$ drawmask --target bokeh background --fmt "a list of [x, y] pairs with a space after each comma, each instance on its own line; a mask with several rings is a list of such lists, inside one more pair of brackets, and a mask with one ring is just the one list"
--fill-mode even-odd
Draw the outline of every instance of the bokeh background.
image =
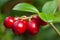
[[[18, 16], [27, 15], [28, 16], [34, 14], [29, 12], [24, 12], [12, 10], [12, 9], [16, 4], [20, 3], [25, 2], [29, 3], [33, 5], [41, 12], [42, 8], [42, 6], [48, 1], [52, 1], [50, 0], [0, 0], [0, 40], [60, 40], [60, 36], [55, 32], [49, 24], [45, 26], [41, 26], [40, 29], [39, 33], [37, 35], [33, 36], [29, 35], [26, 33], [27, 34], [16, 36], [18, 35], [14, 35], [11, 29], [7, 29], [5, 34], [4, 30], [5, 32], [5, 28], [3, 24], [4, 18], [8, 16]], [[60, 31], [60, 0], [57, 1], [59, 1], [59, 5], [55, 14], [55, 18], [54, 22], [53, 22], [57, 29]]]

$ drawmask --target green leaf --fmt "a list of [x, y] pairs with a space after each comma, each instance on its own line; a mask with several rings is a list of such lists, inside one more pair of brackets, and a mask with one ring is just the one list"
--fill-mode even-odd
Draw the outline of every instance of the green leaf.
[[16, 5], [13, 9], [14, 10], [21, 11], [25, 11], [29, 12], [38, 13], [39, 12], [33, 5], [26, 3], [20, 3]]
[[54, 15], [49, 13], [48, 14], [44, 13], [39, 13], [39, 17], [43, 20], [47, 22], [53, 22], [54, 18]]
[[57, 11], [55, 14], [55, 20], [53, 22], [55, 23], [59, 23], [60, 21], [60, 11]]
[[53, 0], [55, 1], [50, 1], [44, 4], [43, 9], [42, 7], [42, 12], [45, 13], [50, 13], [54, 14], [56, 12], [58, 5], [58, 0]]
[[60, 16], [56, 16], [54, 21], [52, 22], [56, 23], [60, 23]]

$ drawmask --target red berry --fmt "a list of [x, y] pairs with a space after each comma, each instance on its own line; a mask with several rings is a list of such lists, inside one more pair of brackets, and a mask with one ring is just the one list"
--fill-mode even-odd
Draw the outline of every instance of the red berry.
[[9, 16], [5, 18], [4, 22], [4, 26], [7, 28], [12, 28], [14, 22], [14, 18], [10, 16]]
[[39, 16], [35, 16], [31, 19], [35, 19], [39, 24], [40, 25], [44, 26], [47, 25], [47, 22], [43, 21]]
[[37, 22], [33, 19], [31, 20], [30, 20], [28, 24], [27, 31], [32, 35], [36, 35], [39, 31], [39, 26]]
[[23, 34], [26, 30], [27, 25], [27, 21], [25, 20], [17, 20], [14, 24], [12, 30], [14, 33], [14, 34], [18, 35]]

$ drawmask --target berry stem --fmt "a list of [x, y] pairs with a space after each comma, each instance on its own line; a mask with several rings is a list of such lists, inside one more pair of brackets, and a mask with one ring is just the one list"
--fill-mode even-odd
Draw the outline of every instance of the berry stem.
[[53, 23], [50, 23], [50, 24], [52, 27], [56, 32], [60, 37], [60, 33], [59, 30], [55, 27]]

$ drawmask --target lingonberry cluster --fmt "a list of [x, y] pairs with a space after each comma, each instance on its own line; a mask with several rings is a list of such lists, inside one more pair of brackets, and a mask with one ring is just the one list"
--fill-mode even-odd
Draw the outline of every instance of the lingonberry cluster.
[[24, 16], [20, 17], [15, 17], [9, 16], [5, 18], [4, 22], [4, 26], [7, 28], [8, 28], [12, 29], [13, 33], [17, 35], [19, 35], [24, 34], [27, 30], [28, 33], [32, 35], [36, 35], [39, 31], [39, 26], [42, 25], [46, 25], [47, 23], [42, 20], [41, 19], [40, 17], [36, 15], [33, 15], [29, 17]]

